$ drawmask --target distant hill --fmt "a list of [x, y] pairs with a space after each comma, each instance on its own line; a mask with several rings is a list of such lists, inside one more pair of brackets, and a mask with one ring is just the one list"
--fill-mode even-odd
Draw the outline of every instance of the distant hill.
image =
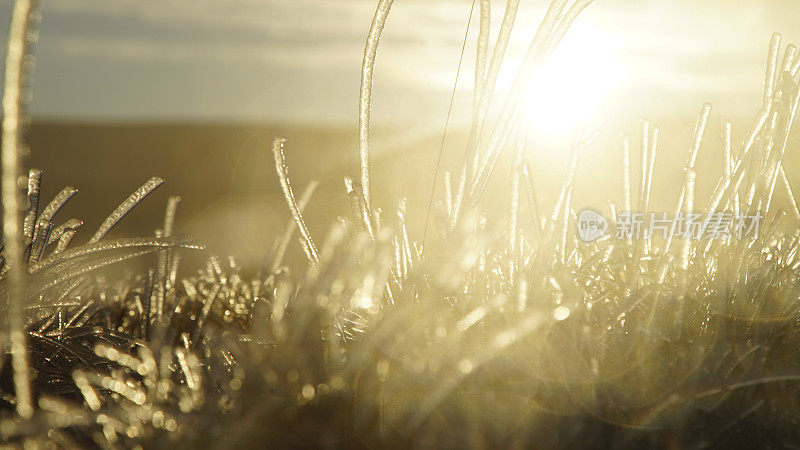
[[[333, 218], [351, 212], [342, 180], [345, 175], [357, 176], [359, 172], [357, 129], [281, 126], [198, 124], [161, 124], [107, 125], [43, 122], [33, 122], [31, 133], [32, 154], [27, 165], [44, 170], [43, 195], [46, 202], [65, 185], [77, 186], [79, 193], [62, 213], [62, 218], [81, 217], [88, 229], [79, 234], [87, 237], [116, 205], [151, 175], [162, 176], [167, 182], [114, 229], [117, 235], [138, 235], [151, 232], [160, 225], [168, 195], [182, 195], [177, 227], [207, 242], [212, 252], [222, 254], [233, 253], [252, 265], [260, 259], [289, 218], [277, 180], [270, 148], [274, 135], [288, 138], [287, 152], [290, 174], [298, 195], [311, 180], [319, 180], [321, 184], [307, 212], [310, 227], [319, 240], [325, 236]], [[375, 169], [378, 174], [386, 166], [381, 162], [391, 155], [402, 154], [408, 182], [416, 185], [425, 180], [429, 189], [435, 155], [429, 149], [437, 148], [440, 137], [398, 138], [394, 132], [377, 130], [375, 134]], [[403, 183], [378, 184], [377, 198], [397, 198], [403, 189]], [[412, 149], [414, 154], [399, 148], [390, 148], [397, 145]]]
[[[321, 183], [305, 215], [315, 239], [323, 241], [335, 216], [351, 214], [342, 178], [359, 174], [357, 127], [341, 128], [272, 124], [95, 124], [34, 121], [31, 131], [32, 154], [27, 165], [44, 170], [43, 195], [46, 202], [65, 185], [77, 186], [79, 193], [60, 216], [83, 218], [86, 229], [78, 235], [87, 238], [113, 208], [151, 175], [165, 177], [166, 183], [116, 227], [114, 234], [130, 236], [152, 233], [160, 225], [168, 195], [182, 195], [177, 224], [178, 230], [191, 233], [208, 244], [210, 252], [221, 255], [234, 254], [250, 267], [261, 260], [289, 217], [277, 180], [270, 148], [274, 135], [288, 138], [287, 155], [291, 179], [298, 194], [313, 179]], [[429, 131], [404, 128], [375, 129], [373, 143], [373, 202], [390, 215], [400, 197], [408, 197], [411, 231], [422, 232], [442, 132], [432, 125]], [[605, 211], [611, 199], [620, 202], [622, 189], [619, 146], [619, 130], [631, 134], [634, 153], [638, 148], [638, 121], [609, 122], [599, 141], [585, 154], [576, 186], [576, 207], [591, 206]], [[652, 118], [662, 129], [654, 186], [654, 211], [672, 208], [695, 120], [689, 115], [678, 118]], [[556, 145], [531, 135], [528, 150], [540, 202], [545, 208], [555, 200], [569, 161], [569, 136]], [[698, 200], [708, 196], [722, 169], [719, 118], [714, 114], [698, 162]], [[461, 129], [448, 133], [435, 201], [442, 200], [442, 171], [459, 167], [467, 134]], [[488, 211], [504, 211], [508, 204], [509, 165], [505, 160], [496, 169], [497, 175], [487, 194]], [[737, 142], [746, 133], [749, 117], [734, 121], [734, 137]], [[785, 162], [797, 161], [800, 145], [795, 132]], [[800, 172], [787, 163], [786, 169], [796, 192], [800, 190]], [[638, 160], [634, 159], [633, 181], [638, 179]], [[777, 198], [786, 200], [781, 189]]]

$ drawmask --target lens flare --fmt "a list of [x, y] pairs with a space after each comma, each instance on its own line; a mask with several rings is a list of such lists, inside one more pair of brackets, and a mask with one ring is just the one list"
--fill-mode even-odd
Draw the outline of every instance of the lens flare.
[[531, 132], [544, 136], [559, 137], [572, 134], [577, 126], [591, 121], [609, 97], [623, 86], [626, 76], [623, 65], [614, 51], [615, 46], [613, 37], [610, 33], [588, 27], [576, 27], [568, 35], [552, 57], [539, 67], [528, 84], [530, 88], [526, 92], [523, 110], [525, 123]]

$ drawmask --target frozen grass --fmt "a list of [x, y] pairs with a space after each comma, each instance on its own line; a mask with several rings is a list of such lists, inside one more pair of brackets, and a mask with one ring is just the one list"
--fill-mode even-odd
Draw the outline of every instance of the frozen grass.
[[[731, 124], [725, 124], [720, 153], [726, 162], [716, 185], [710, 199], [695, 198], [695, 163], [710, 115], [710, 105], [701, 107], [674, 211], [727, 210], [766, 214], [757, 240], [621, 240], [577, 241], [572, 197], [580, 159], [597, 135], [586, 131], [575, 139], [571, 166], [553, 211], [541, 211], [524, 149], [526, 135], [516, 119], [520, 109], [517, 93], [588, 2], [554, 1], [532, 41], [528, 58], [498, 118], [487, 117], [506, 43], [502, 37], [488, 56], [488, 2], [482, 2], [473, 128], [456, 181], [445, 173], [445, 193], [434, 212], [437, 226], [424, 245], [408, 232], [405, 200], [385, 211], [369, 202], [369, 85], [362, 93], [362, 183], [344, 180], [352, 214], [336, 223], [325, 238], [310, 235], [301, 215], [315, 184], [296, 199], [283, 156], [292, 146], [279, 138], [272, 144], [278, 177], [292, 216], [257, 276], [245, 278], [234, 258], [213, 258], [193, 276], [178, 278], [179, 248], [199, 248], [197, 244], [172, 232], [178, 199], [169, 201], [163, 227], [154, 238], [107, 240], [104, 234], [161, 182], [152, 178], [111, 214], [86, 245], [68, 245], [81, 222], [73, 219], [55, 227], [56, 212], [75, 192], [69, 187], [38, 213], [38, 172], [31, 172], [25, 221], [18, 262], [4, 266], [2, 293], [22, 307], [31, 372], [16, 363], [0, 372], [3, 410], [0, 433], [9, 442], [70, 447], [113, 447], [185, 445], [223, 447], [253, 446], [588, 447], [771, 445], [798, 443], [800, 356], [796, 343], [800, 335], [800, 239], [794, 219], [771, 207], [776, 188], [791, 191], [781, 165], [799, 98], [797, 49], [788, 45], [781, 60], [780, 36], [773, 37], [769, 52], [762, 107], [742, 144], [731, 143]], [[646, 123], [642, 126], [640, 176], [633, 175], [630, 139], [622, 140], [620, 209], [648, 208], [660, 130]], [[481, 197], [503, 148], [515, 152], [510, 188], [504, 202], [510, 205], [505, 217], [488, 216], [481, 211]], [[296, 231], [309, 262], [289, 268], [281, 261]], [[363, 71], [370, 80], [380, 30], [372, 30]], [[134, 257], [146, 261], [148, 270], [111, 270]], [[509, 0], [503, 27], [512, 26], [517, 2]], [[390, 2], [383, 2], [374, 23], [381, 28]], [[26, 385], [33, 386], [30, 412], [23, 407]], [[26, 360], [17, 343], [12, 348], [15, 360]], [[19, 285], [8, 274], [23, 271]]]

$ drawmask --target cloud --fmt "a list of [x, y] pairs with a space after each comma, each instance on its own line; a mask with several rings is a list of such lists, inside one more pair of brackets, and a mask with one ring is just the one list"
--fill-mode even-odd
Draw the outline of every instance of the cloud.
[[[124, 88], [146, 90], [145, 84], [160, 81], [140, 74], [150, 72], [170, 75], [163, 82], [174, 83], [175, 101], [198, 106], [192, 85], [178, 80], [204, 80], [204, 90], [222, 89], [237, 80], [281, 79], [283, 88], [269, 92], [270, 103], [286, 104], [311, 88], [310, 83], [357, 87], [364, 43], [376, 0], [62, 0], [45, 2], [44, 17], [37, 53], [41, 70], [37, 72], [37, 90], [44, 92], [33, 106], [41, 111], [67, 101], [69, 85], [100, 86], [81, 95], [111, 95], [110, 90]], [[722, 0], [608, 0], [590, 5], [567, 36], [564, 44], [577, 49], [602, 37], [608, 56], [622, 63], [632, 83], [666, 91], [714, 88], [733, 92], [746, 87], [756, 89], [771, 28], [787, 28], [789, 41], [800, 38], [785, 12], [797, 7], [795, 2], [743, 0], [734, 8]], [[395, 2], [383, 39], [376, 74], [376, 89], [388, 92], [447, 93], [452, 87], [470, 6], [470, 0], [405, 0]], [[521, 59], [543, 13], [545, 2], [522, 2], [508, 57], [512, 61]], [[464, 62], [466, 69], [474, 66], [475, 25], [473, 21]], [[493, 1], [492, 30], [496, 34], [503, 14], [504, 1]], [[469, 89], [472, 81], [471, 69], [461, 75], [461, 89]], [[217, 106], [213, 112], [238, 110], [236, 103]], [[126, 108], [147, 111], [147, 105], [118, 105], [120, 114]], [[241, 90], [263, 91], [262, 85], [240, 86]], [[0, 5], [0, 14], [8, 14], [10, 1]], [[5, 24], [0, 24], [0, 45], [6, 36]], [[725, 77], [725, 88], [714, 82]], [[189, 107], [186, 114], [198, 114]], [[716, 55], [710, 65], [708, 55]]]

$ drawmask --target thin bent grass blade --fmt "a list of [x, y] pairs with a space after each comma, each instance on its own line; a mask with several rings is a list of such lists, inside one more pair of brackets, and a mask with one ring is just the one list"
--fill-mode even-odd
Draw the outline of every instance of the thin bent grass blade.
[[135, 191], [110, 214], [104, 221], [89, 241], [90, 243], [94, 243], [100, 240], [126, 215], [148, 195], [165, 181], [159, 177], [152, 177]]

